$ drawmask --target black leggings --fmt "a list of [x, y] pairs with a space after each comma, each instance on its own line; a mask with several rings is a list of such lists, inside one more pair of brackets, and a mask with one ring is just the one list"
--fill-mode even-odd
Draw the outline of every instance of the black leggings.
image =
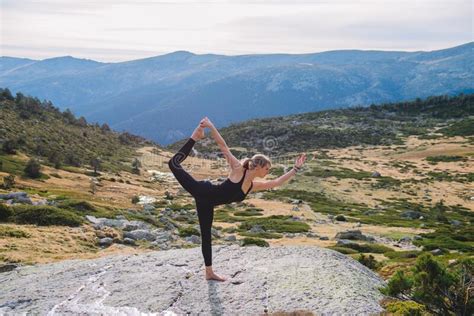
[[209, 182], [195, 180], [191, 175], [182, 168], [181, 163], [189, 154], [196, 141], [190, 138], [179, 151], [172, 157], [168, 163], [169, 167], [176, 178], [186, 191], [190, 193], [194, 197], [200, 226], [202, 243], [201, 246], [205, 264], [207, 266], [212, 266], [211, 230], [214, 213], [214, 206], [210, 199], [207, 195], [209, 194]]

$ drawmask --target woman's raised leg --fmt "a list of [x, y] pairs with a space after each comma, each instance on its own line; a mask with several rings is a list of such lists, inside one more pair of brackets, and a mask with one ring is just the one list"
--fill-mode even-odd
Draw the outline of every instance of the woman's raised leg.
[[198, 126], [195, 130], [191, 136], [178, 152], [169, 160], [168, 164], [170, 169], [178, 181], [183, 187], [187, 191], [194, 196], [199, 193], [198, 192], [199, 183], [186, 171], [182, 168], [181, 164], [186, 158], [189, 154], [196, 141], [200, 139], [204, 136], [204, 128]]

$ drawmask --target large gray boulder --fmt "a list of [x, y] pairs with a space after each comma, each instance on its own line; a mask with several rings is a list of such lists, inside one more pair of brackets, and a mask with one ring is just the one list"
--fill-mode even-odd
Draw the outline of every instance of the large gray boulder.
[[360, 230], [347, 230], [349, 231], [338, 232], [335, 237], [337, 239], [359, 240], [366, 241], [374, 241], [375, 239], [374, 237], [370, 236], [363, 235]]
[[0, 194], [0, 199], [8, 200], [10, 199], [27, 198], [27, 193], [25, 192], [9, 192], [11, 193], [4, 194]]
[[147, 230], [143, 230], [139, 229], [141, 230], [137, 230], [126, 232], [124, 232], [123, 237], [125, 238], [129, 238], [135, 240], [140, 240], [155, 241], [156, 237], [157, 236], [153, 233]]
[[140, 313], [153, 313], [161, 315], [262, 315], [266, 309], [269, 313], [280, 311], [308, 310], [318, 315], [367, 315], [384, 311], [378, 303], [383, 297], [378, 288], [386, 283], [371, 270], [349, 257], [329, 249], [305, 246], [269, 247], [240, 247], [236, 245], [214, 246], [213, 266], [216, 272], [228, 277], [226, 282], [208, 281], [204, 280], [204, 265], [200, 247], [185, 249], [150, 252], [138, 255], [126, 255], [110, 256], [92, 260], [71, 260], [50, 264], [20, 267], [12, 271], [0, 273], [0, 283], [2, 287], [0, 298], [0, 314], [83, 315], [143, 315]]
[[404, 218], [414, 219], [418, 219], [423, 216], [423, 213], [417, 211], [407, 210], [401, 213], [403, 214], [399, 215]]

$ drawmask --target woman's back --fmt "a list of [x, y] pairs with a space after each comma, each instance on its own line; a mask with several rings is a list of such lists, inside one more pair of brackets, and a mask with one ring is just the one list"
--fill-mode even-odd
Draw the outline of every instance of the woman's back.
[[231, 203], [232, 202], [238, 202], [244, 200], [246, 196], [251, 189], [253, 185], [253, 183], [245, 194], [242, 189], [242, 184], [244, 181], [246, 174], [247, 170], [248, 169], [244, 168], [244, 172], [242, 177], [240, 181], [236, 183], [231, 181], [229, 177], [224, 181], [218, 184], [212, 184], [212, 191], [213, 201], [215, 205]]

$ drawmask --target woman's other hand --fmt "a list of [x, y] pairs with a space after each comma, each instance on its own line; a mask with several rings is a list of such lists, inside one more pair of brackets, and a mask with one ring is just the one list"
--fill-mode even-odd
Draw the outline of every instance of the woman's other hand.
[[304, 163], [306, 160], [306, 154], [304, 153], [302, 154], [296, 159], [295, 166], [299, 168], [301, 168]]
[[211, 128], [211, 130], [214, 126], [212, 122], [210, 121], [208, 117], [204, 117], [200, 122], [200, 126], [203, 127]]

